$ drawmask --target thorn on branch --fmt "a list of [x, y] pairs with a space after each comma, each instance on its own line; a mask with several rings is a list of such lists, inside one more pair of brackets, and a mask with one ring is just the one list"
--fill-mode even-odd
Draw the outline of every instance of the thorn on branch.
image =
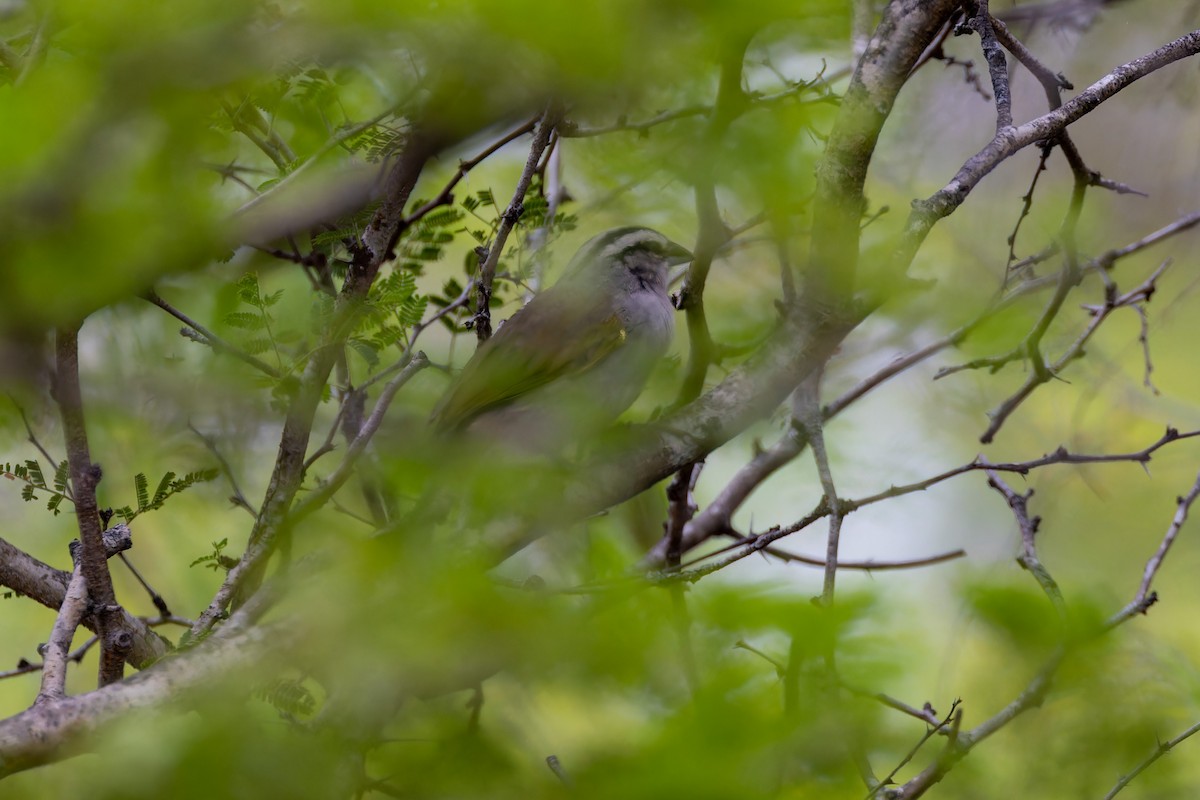
[[524, 213], [525, 207], [523, 203], [519, 202], [507, 207], [502, 215], [502, 219], [511, 226], [516, 224]]
[[1140, 604], [1139, 613], [1146, 615], [1149, 609], [1158, 602], [1159, 596], [1156, 590], [1150, 592], [1146, 597], [1144, 601]]

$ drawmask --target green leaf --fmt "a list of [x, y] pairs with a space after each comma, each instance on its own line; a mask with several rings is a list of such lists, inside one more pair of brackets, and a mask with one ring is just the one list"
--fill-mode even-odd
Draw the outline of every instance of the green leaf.
[[172, 483], [176, 475], [173, 471], [168, 471], [162, 477], [155, 492], [151, 505], [158, 508], [166, 498], [174, 491]]
[[427, 307], [429, 298], [425, 296], [419, 297], [412, 297], [406, 300], [398, 310], [398, 314], [403, 325], [410, 327], [419, 324], [424, 317], [425, 311]]
[[55, 490], [62, 494], [66, 495], [69, 477], [69, 465], [68, 461], [64, 459], [56, 468], [54, 479], [54, 484]]
[[267, 702], [281, 712], [294, 716], [305, 716], [311, 714], [315, 708], [316, 700], [312, 694], [300, 681], [289, 679], [277, 678], [255, 691], [255, 695]]
[[260, 330], [266, 326], [266, 320], [262, 315], [245, 312], [231, 312], [225, 316], [225, 323], [231, 327], [246, 330]]
[[350, 348], [360, 356], [367, 364], [372, 369], [378, 365], [380, 361], [377, 350], [371, 343], [360, 338], [354, 338], [348, 341]]
[[422, 248], [411, 256], [418, 260], [430, 262], [440, 260], [443, 254], [443, 248], [433, 245], [429, 245]]
[[393, 325], [382, 325], [370, 339], [371, 344], [378, 350], [383, 350], [405, 339], [404, 331], [398, 327]]
[[212, 543], [213, 551], [210, 553], [194, 560], [189, 566], [193, 567], [202, 564], [215, 571], [223, 568], [227, 569], [231, 568], [230, 561], [236, 562], [223, 555], [223, 551], [228, 543], [228, 538], [223, 538], [222, 540]]
[[29, 482], [40, 488], [48, 489], [38, 461], [34, 460], [26, 460], [25, 464]]
[[263, 307], [257, 275], [254, 273], [246, 273], [239, 278], [235, 285], [239, 299], [243, 302], [247, 304], [261, 309]]
[[531, 228], [535, 228], [542, 225], [550, 204], [544, 197], [536, 196], [528, 197], [524, 205], [524, 212], [519, 221], [520, 227]]
[[[456, 208], [447, 207], [430, 212], [422, 221], [422, 228], [445, 228], [456, 224], [461, 221], [463, 217], [463, 213]], [[445, 232], [438, 233], [444, 233], [447, 238], [439, 241], [449, 241], [453, 238], [452, 234]], [[466, 201], [474, 199], [468, 197], [464, 202], [465, 207]]]
[[135, 495], [137, 499], [137, 508], [138, 512], [144, 511], [149, 506], [148, 483], [145, 473], [137, 473], [134, 478], [135, 486]]
[[252, 355], [257, 355], [266, 352], [272, 348], [271, 340], [265, 337], [257, 337], [243, 341], [242, 347], [246, 352]]

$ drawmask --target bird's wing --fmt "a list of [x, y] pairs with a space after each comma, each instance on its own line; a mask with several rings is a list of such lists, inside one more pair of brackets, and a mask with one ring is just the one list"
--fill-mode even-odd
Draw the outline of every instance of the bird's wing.
[[479, 348], [433, 413], [433, 421], [440, 430], [460, 428], [485, 411], [508, 403], [562, 376], [584, 371], [595, 365], [623, 343], [626, 333], [619, 319], [610, 307], [592, 302], [578, 293], [554, 287], [540, 295], [519, 311]]

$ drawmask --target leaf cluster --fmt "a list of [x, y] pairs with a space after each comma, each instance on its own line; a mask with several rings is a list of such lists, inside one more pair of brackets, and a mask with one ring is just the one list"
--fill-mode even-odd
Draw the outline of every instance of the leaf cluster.
[[182, 477], [171, 471], [166, 471], [160, 479], [152, 496], [149, 494], [147, 476], [143, 473], [137, 473], [134, 477], [136, 508], [128, 505], [116, 509], [116, 514], [122, 517], [127, 523], [143, 513], [161, 508], [169, 498], [199, 483], [211, 481], [219, 475], [217, 467], [188, 472]]
[[0, 476], [25, 483], [21, 491], [21, 498], [26, 502], [39, 500], [38, 492], [48, 494], [46, 509], [56, 516], [60, 513], [60, 506], [63, 500], [70, 500], [68, 461], [64, 460], [56, 466], [51, 484], [47, 485], [40, 463], [35, 459], [28, 459], [21, 463], [5, 463], [0, 466]]

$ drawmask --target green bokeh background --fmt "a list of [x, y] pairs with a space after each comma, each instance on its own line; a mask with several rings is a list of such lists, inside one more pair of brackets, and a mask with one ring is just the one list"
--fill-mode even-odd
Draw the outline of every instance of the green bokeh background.
[[[842, 558], [891, 560], [964, 547], [967, 558], [918, 571], [841, 574], [837, 613], [818, 612], [819, 570], [748, 559], [687, 589], [698, 683], [690, 688], [669, 593], [649, 587], [610, 598], [521, 591], [485, 578], [457, 548], [391, 548], [367, 541], [367, 526], [330, 510], [304, 522], [296, 549], [337, 553], [317, 577], [298, 581], [285, 607], [310, 623], [276, 663], [225, 677], [206, 695], [120, 720], [79, 757], [5, 779], [0, 797], [328, 797], [347, 783], [345, 755], [391, 700], [413, 692], [361, 768], [424, 797], [562, 797], [568, 792], [543, 763], [557, 754], [579, 797], [863, 797], [851, 761], [856, 749], [884, 776], [922, 736], [924, 725], [859, 695], [832, 702], [819, 666], [824, 641], [837, 641], [839, 673], [849, 686], [946, 711], [961, 698], [968, 728], [1010, 703], [1042, 665], [1060, 634], [1050, 604], [1015, 562], [1019, 541], [1012, 515], [979, 473], [850, 515], [843, 534]], [[89, 313], [80, 345], [92, 456], [103, 464], [102, 505], [134, 504], [133, 475], [209, 468], [214, 460], [189, 423], [213, 437], [252, 504], [263, 496], [279, 436], [270, 390], [250, 369], [178, 336], [179, 323], [136, 297], [150, 288], [225, 336], [239, 276], [256, 272], [282, 327], [305, 331], [311, 312], [307, 283], [293, 266], [239, 246], [230, 214], [251, 196], [212, 165], [253, 166], [242, 178], [266, 190], [281, 170], [235, 130], [221, 104], [251, 103], [292, 151], [285, 172], [320, 150], [340, 126], [428, 102], [455, 141], [424, 173], [414, 197], [433, 197], [457, 166], [556, 93], [572, 98], [573, 119], [596, 126], [712, 101], [718, 54], [751, 33], [746, 84], [761, 91], [848, 63], [850, 14], [843, 2], [622, 2], [258, 3], [5, 3], [0, 36], [21, 53], [39, 28], [49, 43], [28, 75], [8, 67], [0, 84], [0, 375], [51, 453], [62, 453], [61, 430], [39, 374], [47, 326]], [[1193, 232], [1119, 263], [1113, 278], [1128, 290], [1168, 257], [1175, 259], [1148, 308], [1156, 394], [1144, 386], [1138, 316], [1123, 310], [1100, 330], [1083, 358], [1033, 396], [986, 449], [978, 443], [986, 414], [1025, 379], [1022, 365], [932, 381], [936, 368], [1011, 349], [1041, 311], [1038, 297], [995, 319], [963, 345], [897, 377], [830, 423], [826, 434], [840, 495], [853, 498], [923, 478], [985, 452], [992, 461], [1033, 459], [1061, 444], [1076, 452], [1130, 452], [1152, 443], [1166, 427], [1200, 429], [1200, 383], [1193, 344], [1200, 335]], [[932, 792], [946, 798], [1101, 797], [1121, 774], [1200, 717], [1200, 644], [1192, 621], [1200, 604], [1200, 546], [1189, 522], [1155, 583], [1162, 600], [1151, 612], [1070, 655], [1045, 702], [985, 741]], [[804, 254], [814, 166], [837, 110], [835, 102], [784, 102], [746, 114], [716, 146], [698, 136], [702, 119], [562, 143], [564, 178], [579, 225], [550, 244], [551, 273], [592, 233], [636, 220], [689, 243], [697, 233], [689, 183], [701, 168], [718, 174], [726, 223], [736, 226], [763, 208], [798, 214], [792, 253]], [[1128, 601], [1200, 462], [1200, 443], [1190, 439], [1159, 451], [1151, 462], [1049, 467], [1011, 484], [1034, 489], [1041, 558], [1064, 590], [1072, 633], [1085, 633]], [[1087, 256], [1130, 242], [1199, 205], [1195, 65], [1187, 61], [1144, 79], [1071, 128], [1088, 165], [1151, 196], [1089, 193], [1078, 239]], [[885, 363], [970, 319], [1000, 286], [1007, 243], [1037, 158], [1027, 151], [987, 178], [960, 210], [934, 230], [910, 274], [937, 282], [931, 290], [897, 295], [850, 336], [828, 368], [824, 394], [830, 400]], [[994, 111], [952, 68], [934, 62], [911, 79], [884, 131], [867, 186], [871, 211], [890, 208], [863, 233], [867, 253], [900, 231], [909, 202], [937, 190], [992, 135]], [[223, 479], [191, 489], [136, 521], [133, 560], [180, 615], [198, 614], [223, 576], [191, 563], [223, 538], [240, 554], [251, 522]], [[660, 534], [666, 504], [659, 489], [603, 516], [554, 533], [498, 571], [518, 585], [534, 573], [554, 588], [619, 577]], [[1109, 8], [1085, 34], [1047, 25], [1017, 34], [1081, 89], [1116, 65], [1151, 50], [1194, 26], [1185, 3], [1133, 0]], [[764, 229], [715, 265], [705, 299], [715, 339], [750, 346], [771, 330], [778, 279], [773, 245]], [[375, 448], [382, 474], [402, 487], [421, 484], [433, 467], [411, 444], [448, 378], [428, 369], [400, 393]], [[807, 453], [764, 484], [734, 521], [741, 531], [791, 523], [815, 507], [821, 490]], [[0, 494], [0, 536], [61, 568], [74, 519], [21, 501], [16, 483]], [[34, 658], [54, 614], [19, 597], [0, 599], [0, 669]], [[1055, 155], [1016, 246], [1027, 255], [1055, 236], [1069, 196], [1070, 174]], [[1192, 798], [1200, 777], [1189, 741], [1126, 789], [1128, 798]], [[713, 455], [697, 488], [701, 508], [785, 421], [776, 414]], [[261, 696], [279, 677], [302, 681], [320, 710], [339, 696], [342, 717], [315, 731], [293, 723]], [[503, 204], [528, 152], [523, 138], [467, 177], [457, 195], [490, 189]], [[627, 418], [640, 422], [673, 400], [688, 352], [682, 321], [672, 355]], [[1088, 321], [1078, 305], [1102, 300], [1099, 282], [1087, 281], [1049, 332], [1046, 352], [1059, 353]], [[422, 293], [459, 278], [474, 242], [464, 233], [417, 280]], [[0, 401], [0, 461], [36, 458], [14, 404]], [[462, 364], [472, 342], [435, 327], [421, 343], [435, 361]], [[321, 156], [310, 193], [335, 192], [352, 156], [336, 147]], [[0, 712], [19, 713], [37, 693], [36, 674], [0, 681]], [[1042, 90], [1018, 69], [1014, 86], [1017, 119], [1043, 112]], [[114, 568], [118, 595], [135, 614], [156, 613], [128, 571]], [[823, 553], [821, 524], [784, 542], [795, 552]], [[72, 694], [94, 687], [94, 653], [69, 675]], [[980, 63], [975, 37], [960, 37], [946, 50]], [[935, 739], [897, 778], [911, 778], [942, 744]], [[325, 402], [313, 434], [319, 441], [336, 411]], [[484, 701], [476, 724], [467, 703], [480, 680]], [[318, 67], [329, 82], [301, 79]], [[802, 668], [779, 675], [789, 656]]]

